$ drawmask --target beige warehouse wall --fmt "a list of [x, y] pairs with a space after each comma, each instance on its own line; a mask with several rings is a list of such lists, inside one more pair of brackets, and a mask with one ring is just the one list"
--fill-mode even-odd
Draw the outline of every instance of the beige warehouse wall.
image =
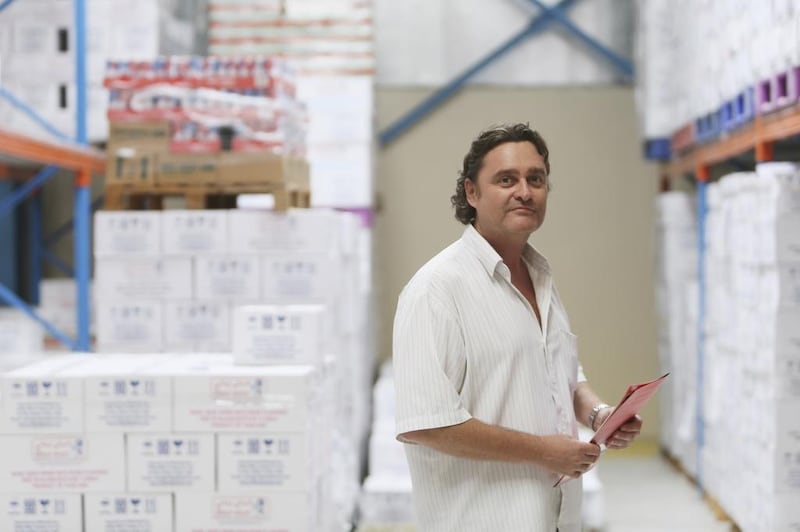
[[[579, 341], [582, 362], [593, 387], [609, 402], [616, 401], [629, 383], [657, 376], [654, 288], [654, 198], [657, 191], [656, 169], [643, 161], [635, 118], [633, 91], [627, 87], [512, 89], [474, 87], [468, 89], [378, 154], [377, 191], [382, 208], [376, 223], [376, 279], [380, 309], [380, 346], [385, 357], [391, 354], [391, 323], [398, 293], [420, 265], [460, 235], [463, 228], [453, 217], [449, 203], [460, 162], [476, 132], [490, 124], [508, 121], [527, 121], [544, 135], [550, 147], [553, 185], [546, 222], [532, 238], [532, 243], [551, 260], [560, 290]], [[377, 94], [378, 118], [381, 129], [425, 97], [427, 90], [380, 88]], [[658, 428], [656, 405], [646, 409], [645, 435], [655, 438]]]

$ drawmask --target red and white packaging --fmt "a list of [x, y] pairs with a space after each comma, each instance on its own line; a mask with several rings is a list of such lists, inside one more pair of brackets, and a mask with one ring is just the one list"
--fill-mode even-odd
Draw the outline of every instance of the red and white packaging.
[[307, 496], [298, 492], [289, 492], [262, 494], [190, 493], [175, 493], [175, 526], [177, 531], [206, 532], [272, 532], [276, 531], [311, 532], [309, 524], [315, 512]]
[[124, 453], [124, 438], [122, 433], [112, 434], [91, 434], [27, 435], [1, 436], [0, 441], [0, 484], [6, 492], [52, 492], [75, 493], [121, 491], [125, 488], [125, 464], [120, 458]]

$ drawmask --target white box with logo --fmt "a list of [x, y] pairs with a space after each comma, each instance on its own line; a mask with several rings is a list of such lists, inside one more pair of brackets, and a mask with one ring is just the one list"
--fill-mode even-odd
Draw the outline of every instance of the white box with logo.
[[91, 433], [114, 432], [158, 432], [172, 430], [172, 380], [166, 376], [144, 375], [144, 369], [160, 363], [164, 357], [159, 355], [108, 355], [84, 357], [83, 363], [68, 368], [59, 373], [61, 377], [82, 381], [84, 398], [84, 416], [85, 430]]
[[166, 351], [212, 351], [221, 352], [230, 350], [230, 306], [226, 301], [173, 301], [165, 303], [164, 329], [164, 345]]
[[0, 506], [3, 510], [0, 514], [0, 530], [7, 532], [83, 532], [81, 494], [31, 493], [26, 494], [0, 494]]
[[99, 532], [169, 532], [173, 530], [173, 502], [171, 493], [156, 494], [148, 493], [107, 493], [85, 494], [84, 499], [84, 522], [86, 531]]
[[180, 432], [219, 432], [274, 431], [298, 432], [305, 430], [310, 420], [316, 397], [316, 372], [311, 366], [273, 366], [250, 367], [234, 365], [232, 355], [206, 355], [175, 358], [152, 371], [173, 376], [173, 418], [174, 430]]
[[127, 463], [128, 477], [127, 490], [132, 492], [197, 491], [210, 491], [215, 489], [215, 443], [213, 434], [187, 433], [127, 434]]
[[163, 303], [159, 301], [129, 301], [124, 298], [118, 301], [110, 301], [102, 300], [97, 303], [97, 349], [101, 352], [159, 352], [163, 346]]
[[217, 434], [217, 457], [218, 489], [223, 492], [268, 491], [282, 490], [287, 491], [305, 491], [313, 488], [313, 477], [318, 473], [308, 433], [264, 433]]
[[138, 257], [128, 258], [97, 258], [96, 263], [96, 276], [95, 283], [97, 296], [103, 300], [112, 301], [182, 299], [192, 299], [193, 270], [192, 259], [187, 257], [154, 258]]
[[234, 312], [232, 346], [236, 364], [255, 365], [306, 364], [317, 366], [322, 362], [323, 338], [323, 324], [325, 309], [323, 305], [260, 305], [237, 307]]
[[58, 492], [75, 493], [121, 491], [125, 489], [125, 463], [119, 458], [124, 456], [124, 438], [122, 433], [92, 434], [22, 435], [0, 436], [0, 484], [5, 492]]
[[338, 245], [337, 220], [339, 213], [325, 209], [293, 209], [283, 213], [252, 209], [237, 209], [229, 211], [230, 249], [232, 253], [257, 254], [291, 251], [308, 252], [324, 252], [336, 249]]
[[237, 255], [215, 257], [211, 256], [200, 256], [195, 258], [195, 297], [199, 300], [224, 300], [259, 301], [260, 282], [259, 261], [257, 256]]
[[265, 255], [261, 258], [262, 300], [271, 304], [291, 304], [326, 303], [330, 301], [339, 286], [337, 282], [338, 262], [328, 255], [322, 254], [298, 253], [285, 253]]
[[59, 355], [9, 372], [0, 377], [0, 389], [2, 389], [2, 419], [0, 425], [7, 434], [15, 434], [79, 432], [84, 431], [83, 406], [83, 383], [62, 378], [57, 375], [61, 369], [77, 364], [81, 361], [80, 357], [73, 355]]
[[164, 255], [180, 255], [205, 253], [214, 254], [223, 254], [228, 252], [228, 227], [226, 210], [166, 210], [161, 212], [162, 218], [162, 251]]
[[158, 211], [97, 211], [94, 217], [94, 253], [96, 257], [133, 256], [158, 256], [162, 253], [161, 238], [162, 213]]
[[277, 530], [296, 532], [312, 532], [309, 522], [314, 511], [304, 493], [290, 492], [262, 494], [184, 493], [175, 493], [175, 525], [177, 531], [206, 532], [269, 532]]

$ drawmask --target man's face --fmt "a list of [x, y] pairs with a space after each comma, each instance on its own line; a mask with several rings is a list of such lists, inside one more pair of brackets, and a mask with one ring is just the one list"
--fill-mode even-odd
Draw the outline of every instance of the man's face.
[[482, 167], [475, 183], [465, 179], [465, 187], [468, 203], [477, 210], [475, 226], [486, 237], [521, 236], [527, 237], [541, 226], [545, 218], [548, 190], [548, 180], [544, 159], [532, 143], [526, 141], [504, 143], [494, 148], [485, 155]]

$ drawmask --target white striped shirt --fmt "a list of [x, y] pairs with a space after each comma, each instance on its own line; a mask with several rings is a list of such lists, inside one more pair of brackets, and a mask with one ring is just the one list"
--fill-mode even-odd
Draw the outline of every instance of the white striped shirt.
[[[577, 356], [576, 337], [571, 333], [567, 315], [555, 289], [547, 260], [529, 245], [522, 254], [533, 281], [543, 325], [540, 329], [530, 304], [511, 282], [510, 270], [487, 241], [469, 224], [460, 239], [445, 249], [419, 270], [400, 294], [394, 325], [393, 359], [397, 398], [396, 433], [455, 425], [472, 419], [537, 435], [566, 434], [578, 437], [572, 398], [578, 381], [584, 380]], [[559, 488], [552, 488], [558, 476], [535, 465], [459, 458], [421, 445], [406, 444], [406, 452], [411, 471], [420, 530], [425, 532], [516, 531], [580, 532], [581, 481], [571, 480]]]

